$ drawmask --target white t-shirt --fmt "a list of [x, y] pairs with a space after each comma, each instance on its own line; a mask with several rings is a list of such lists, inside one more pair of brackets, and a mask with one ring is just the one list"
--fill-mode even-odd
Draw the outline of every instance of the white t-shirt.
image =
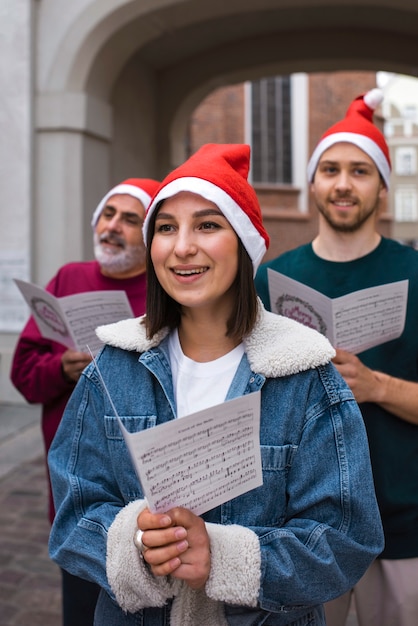
[[174, 393], [177, 409], [177, 416], [182, 417], [206, 408], [222, 403], [225, 398], [244, 352], [244, 347], [242, 343], [224, 356], [209, 362], [196, 362], [184, 355], [180, 344], [177, 329], [169, 335], [169, 350], [174, 389]]

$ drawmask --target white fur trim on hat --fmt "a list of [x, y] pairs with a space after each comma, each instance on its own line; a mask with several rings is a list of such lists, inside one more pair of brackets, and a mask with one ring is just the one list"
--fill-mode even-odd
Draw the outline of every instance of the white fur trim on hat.
[[150, 195], [140, 188], [136, 186], [127, 184], [118, 184], [105, 195], [96, 208], [93, 214], [91, 224], [94, 229], [108, 200], [114, 195], [123, 194], [129, 195], [139, 200], [143, 205], [145, 211], [151, 199]]
[[383, 179], [388, 190], [390, 185], [390, 168], [387, 160], [383, 152], [376, 143], [365, 135], [348, 132], [341, 132], [326, 136], [316, 147], [308, 164], [307, 173], [309, 182], [313, 182], [314, 175], [321, 157], [324, 152], [334, 144], [344, 142], [353, 144], [362, 150], [373, 160]]
[[260, 263], [263, 258], [266, 251], [266, 244], [264, 239], [254, 226], [251, 220], [248, 216], [229, 194], [216, 185], [206, 180], [195, 177], [181, 177], [170, 182], [160, 190], [149, 207], [144, 221], [143, 230], [143, 238], [146, 243], [149, 220], [158, 203], [175, 195], [183, 191], [188, 191], [197, 194], [217, 205], [231, 225], [242, 242], [252, 261], [255, 274]]

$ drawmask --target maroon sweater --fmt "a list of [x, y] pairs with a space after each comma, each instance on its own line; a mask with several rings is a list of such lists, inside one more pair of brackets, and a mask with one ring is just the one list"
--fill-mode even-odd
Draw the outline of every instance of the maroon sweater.
[[[64, 379], [61, 367], [61, 357], [67, 347], [41, 336], [34, 318], [30, 317], [20, 336], [14, 354], [11, 371], [11, 381], [29, 403], [42, 403], [42, 430], [46, 453], [48, 451], [64, 411], [67, 402], [76, 383], [69, 383]], [[145, 313], [146, 297], [146, 280], [145, 273], [128, 279], [115, 279], [104, 276], [100, 271], [100, 265], [95, 261], [69, 263], [63, 266], [47, 285], [46, 290], [58, 297], [91, 291], [124, 289], [136, 317]], [[50, 518], [52, 522], [54, 512], [51, 498], [50, 505]]]

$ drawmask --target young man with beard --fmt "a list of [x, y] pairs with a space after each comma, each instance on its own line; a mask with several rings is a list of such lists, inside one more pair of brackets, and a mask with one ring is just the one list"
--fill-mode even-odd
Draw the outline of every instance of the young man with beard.
[[385, 534], [385, 549], [352, 591], [326, 605], [327, 625], [344, 626], [349, 609], [350, 599], [353, 593], [359, 626], [416, 626], [418, 611], [418, 443], [418, 253], [411, 248], [381, 236], [377, 229], [379, 207], [388, 190], [391, 166], [388, 147], [382, 133], [373, 123], [373, 112], [383, 97], [378, 90], [373, 90], [353, 101], [345, 118], [326, 131], [313, 153], [308, 166], [308, 175], [312, 194], [319, 212], [319, 231], [313, 242], [285, 253], [261, 266], [256, 277], [256, 288], [266, 307], [270, 308], [267, 273], [269, 267], [307, 285], [333, 299], [357, 290], [407, 279], [409, 283], [406, 321], [404, 331], [400, 337], [363, 352], [357, 356], [340, 349], [336, 349], [335, 365], [351, 388], [360, 406], [367, 429], [376, 491]]
[[[146, 295], [145, 248], [142, 236], [142, 227], [146, 208], [159, 184], [156, 180], [131, 178], [122, 182], [108, 192], [96, 208], [92, 220], [95, 260], [69, 263], [63, 266], [46, 286], [46, 290], [58, 297], [84, 292], [108, 290], [125, 290], [135, 317], [145, 313]], [[76, 351], [41, 336], [34, 318], [30, 317], [18, 340], [11, 368], [11, 381], [29, 403], [42, 403], [42, 430], [46, 454], [47, 453], [59, 424], [67, 402], [84, 368], [91, 360], [89, 353]], [[63, 579], [63, 626], [92, 626], [98, 586], [62, 571]], [[51, 493], [49, 503], [49, 516], [52, 523], [55, 514]]]

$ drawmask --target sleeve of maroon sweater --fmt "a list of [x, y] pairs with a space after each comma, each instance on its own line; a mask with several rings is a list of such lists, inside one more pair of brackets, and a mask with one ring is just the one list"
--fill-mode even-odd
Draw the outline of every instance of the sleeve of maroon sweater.
[[[11, 370], [11, 381], [28, 402], [33, 403], [47, 404], [73, 388], [75, 384], [67, 382], [64, 378], [61, 367], [61, 357], [66, 347], [42, 337], [33, 316], [31, 317], [22, 332], [18, 341], [13, 358]], [[48, 292], [54, 293], [55, 278], [50, 281], [47, 287]]]

